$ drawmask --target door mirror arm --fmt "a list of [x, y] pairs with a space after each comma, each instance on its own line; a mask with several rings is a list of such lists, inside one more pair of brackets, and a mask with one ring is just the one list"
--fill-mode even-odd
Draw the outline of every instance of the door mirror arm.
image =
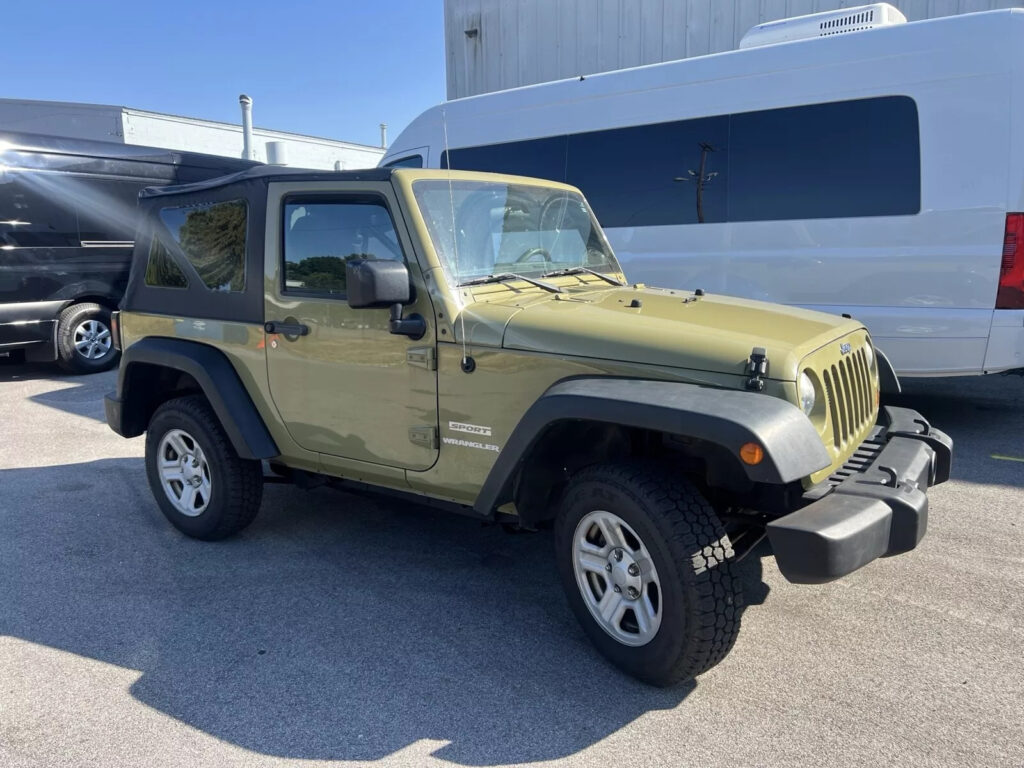
[[402, 303], [395, 303], [390, 307], [389, 326], [390, 333], [398, 335], [405, 335], [416, 341], [425, 335], [427, 328], [426, 320], [419, 314], [415, 313], [406, 318], [402, 318], [403, 307]]

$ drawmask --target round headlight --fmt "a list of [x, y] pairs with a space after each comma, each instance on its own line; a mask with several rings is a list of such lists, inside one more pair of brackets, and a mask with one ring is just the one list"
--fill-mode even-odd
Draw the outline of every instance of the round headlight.
[[800, 374], [798, 385], [798, 390], [801, 407], [806, 415], [810, 415], [814, 408], [816, 399], [815, 388], [813, 382], [806, 372]]
[[874, 352], [873, 346], [870, 341], [865, 345], [864, 351], [867, 364], [869, 370], [874, 370], [875, 353]]

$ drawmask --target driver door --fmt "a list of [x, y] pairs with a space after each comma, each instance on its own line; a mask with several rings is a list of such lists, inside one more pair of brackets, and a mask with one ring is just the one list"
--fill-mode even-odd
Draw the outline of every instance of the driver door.
[[403, 311], [434, 317], [391, 184], [307, 182], [298, 184], [271, 183], [268, 196], [266, 263], [266, 321], [285, 324], [282, 333], [266, 334], [266, 358], [272, 399], [290, 435], [301, 447], [332, 457], [415, 470], [430, 468], [437, 458], [437, 377], [431, 365], [435, 343], [434, 328], [429, 321], [426, 336], [416, 341], [389, 332], [388, 309], [351, 309], [346, 301], [345, 262], [352, 258], [404, 260], [409, 270], [414, 299]]

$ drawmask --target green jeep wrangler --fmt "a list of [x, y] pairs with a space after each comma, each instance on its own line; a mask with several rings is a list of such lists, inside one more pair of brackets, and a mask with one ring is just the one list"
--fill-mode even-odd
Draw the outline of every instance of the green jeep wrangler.
[[595, 645], [616, 665], [646, 682], [664, 686], [701, 674], [727, 655], [739, 630], [742, 599], [735, 563], [767, 534], [781, 572], [793, 583], [820, 583], [841, 577], [879, 557], [913, 550], [926, 531], [928, 487], [949, 478], [952, 442], [913, 410], [879, 406], [879, 390], [899, 388], [893, 369], [855, 320], [704, 293], [629, 285], [585, 199], [572, 187], [534, 179], [438, 170], [386, 169], [333, 173], [263, 167], [193, 185], [145, 190], [129, 288], [115, 321], [115, 341], [123, 352], [117, 391], [105, 400], [108, 424], [125, 438], [146, 434], [146, 468], [151, 489], [169, 522], [191, 537], [212, 540], [231, 535], [251, 523], [260, 506], [265, 473], [303, 485], [327, 482], [382, 491], [525, 530], [553, 524], [557, 566], [572, 609]]

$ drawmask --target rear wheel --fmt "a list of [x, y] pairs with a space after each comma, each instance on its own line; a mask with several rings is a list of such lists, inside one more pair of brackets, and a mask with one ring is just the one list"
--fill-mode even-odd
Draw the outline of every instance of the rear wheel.
[[723, 527], [706, 500], [689, 482], [642, 466], [603, 465], [584, 469], [569, 483], [554, 524], [557, 564], [571, 607], [584, 629], [601, 652], [623, 670], [652, 685], [665, 686], [695, 677], [721, 661], [731, 649], [739, 630], [742, 602], [741, 581], [731, 573], [733, 550]]
[[70, 305], [58, 315], [57, 334], [57, 362], [64, 369], [74, 373], [94, 373], [110, 369], [117, 363], [118, 354], [113, 345], [110, 316], [110, 310], [98, 304], [89, 302]]
[[206, 399], [197, 395], [174, 399], [160, 406], [151, 419], [146, 437], [146, 468], [150, 487], [163, 513], [172, 524], [188, 536], [204, 540], [219, 540], [242, 530], [252, 522], [258, 512], [262, 496], [263, 479], [261, 462], [239, 457]]

